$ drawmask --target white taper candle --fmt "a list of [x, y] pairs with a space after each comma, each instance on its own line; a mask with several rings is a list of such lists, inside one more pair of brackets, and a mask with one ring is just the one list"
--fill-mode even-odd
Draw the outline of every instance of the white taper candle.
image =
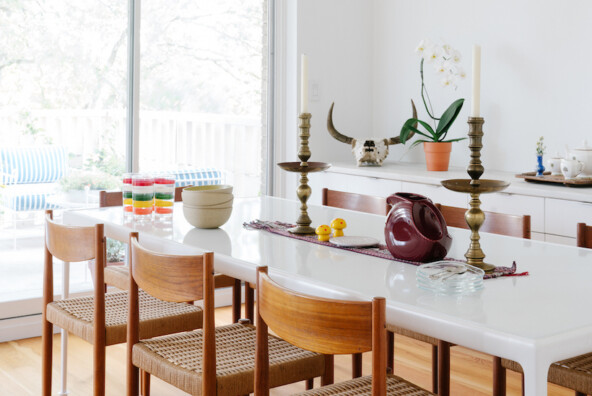
[[481, 47], [478, 45], [474, 45], [473, 48], [472, 71], [472, 93], [471, 116], [474, 117], [480, 117], [480, 86], [481, 64]]
[[301, 91], [300, 93], [301, 97], [301, 113], [308, 113], [308, 59], [306, 54], [301, 54]]

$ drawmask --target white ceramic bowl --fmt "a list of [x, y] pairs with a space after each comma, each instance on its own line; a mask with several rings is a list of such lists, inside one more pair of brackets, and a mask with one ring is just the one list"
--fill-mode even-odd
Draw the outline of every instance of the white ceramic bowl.
[[231, 194], [233, 191], [233, 186], [229, 185], [205, 185], [203, 186], [192, 186], [184, 188], [183, 191], [197, 192], [204, 193], [222, 193]]
[[228, 201], [217, 204], [207, 205], [192, 205], [184, 202], [183, 205], [186, 206], [197, 209], [201, 208], [206, 209], [227, 208], [232, 207], [233, 205], [233, 198]]
[[[182, 201], [186, 204], [196, 206], [201, 206], [216, 205], [233, 201], [233, 194], [230, 192], [226, 193], [210, 192], [211, 190], [199, 191], [201, 190], [192, 190], [184, 189], [182, 192]], [[230, 191], [233, 190], [231, 186]], [[212, 191], [218, 191], [217, 189]]]
[[227, 222], [232, 212], [232, 207], [226, 208], [217, 208], [213, 209], [209, 208], [199, 208], [183, 205], [183, 212], [186, 219], [192, 226], [199, 228], [218, 228]]

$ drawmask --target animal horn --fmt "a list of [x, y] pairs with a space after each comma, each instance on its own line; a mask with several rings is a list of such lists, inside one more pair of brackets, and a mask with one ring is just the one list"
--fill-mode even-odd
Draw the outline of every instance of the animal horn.
[[331, 106], [328, 114], [327, 123], [327, 128], [329, 133], [337, 140], [344, 143], [351, 144], [353, 144], [352, 143], [354, 139], [350, 137], [344, 135], [337, 131], [333, 123], [332, 116], [334, 104], [334, 101]]
[[[397, 137], [393, 137], [389, 139], [387, 139], [387, 144], [390, 145], [399, 144], [400, 142], [400, 138], [398, 135]], [[413, 100], [411, 100], [413, 114], [413, 118], [417, 120], [417, 112]], [[408, 139], [412, 137], [412, 136], [416, 133], [412, 131], [408, 136]], [[417, 121], [414, 125], [414, 128], [417, 128], [418, 124]]]

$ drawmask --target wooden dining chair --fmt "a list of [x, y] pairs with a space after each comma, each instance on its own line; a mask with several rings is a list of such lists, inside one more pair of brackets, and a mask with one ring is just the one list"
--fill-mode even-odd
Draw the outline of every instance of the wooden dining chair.
[[[479, 230], [481, 232], [487, 232], [507, 236], [511, 236], [528, 239], [531, 239], [531, 219], [530, 215], [514, 215], [484, 211], [485, 215], [485, 220]], [[459, 228], [470, 229], [465, 219], [466, 208], [447, 206], [436, 203], [435, 205], [441, 212], [448, 226]]]
[[592, 248], [592, 226], [589, 226], [584, 223], [577, 223], [577, 246], [585, 248]]
[[[64, 225], [54, 222], [52, 210], [47, 210], [45, 225], [45, 260], [43, 289], [42, 370], [42, 391], [44, 396], [52, 396], [52, 360], [53, 324], [85, 340], [93, 345], [93, 395], [105, 395], [105, 346], [126, 342], [128, 292], [115, 292], [105, 293], [104, 286], [105, 237], [103, 224], [89, 227], [77, 227]], [[202, 324], [202, 309], [193, 305], [172, 303], [161, 301], [149, 296], [145, 293], [141, 293], [140, 302], [141, 321], [138, 325], [143, 338], [199, 328]], [[54, 258], [70, 263], [94, 260], [95, 274], [93, 296], [72, 298], [54, 301], [53, 268]]]
[[[386, 198], [354, 193], [332, 190], [324, 188], [322, 194], [322, 201], [323, 205], [382, 215], [387, 215], [390, 210], [390, 205], [387, 204]], [[389, 372], [392, 372], [394, 367], [394, 334], [397, 334], [412, 338], [432, 345], [432, 390], [437, 393], [438, 387], [438, 339], [399, 327], [391, 326], [387, 326], [387, 365]], [[362, 354], [357, 354], [353, 356], [352, 365], [352, 376], [355, 378], [362, 376]]]
[[[215, 274], [215, 288], [223, 288], [232, 287], [232, 302], [233, 322], [238, 322], [241, 317], [241, 289], [242, 283], [240, 279], [236, 279], [226, 275], [220, 274]], [[129, 286], [129, 271], [127, 266], [118, 265], [114, 266], [107, 266], [105, 269], [105, 284], [116, 287], [122, 290], [126, 290]], [[99, 207], [123, 206], [123, 196], [121, 191], [99, 191]], [[252, 294], [248, 292], [249, 286], [245, 283], [245, 315], [244, 317], [254, 321], [253, 307]], [[175, 187], [175, 202], [182, 202], [182, 190], [188, 186]]]
[[372, 351], [372, 375], [334, 384], [331, 372], [322, 378], [322, 387], [305, 392], [300, 395], [371, 395], [376, 396], [395, 395], [431, 395], [433, 394], [399, 377], [386, 373], [386, 345], [385, 314], [386, 300], [380, 296], [370, 301], [347, 301], [322, 298], [296, 292], [283, 287], [270, 278], [266, 267], [259, 267], [257, 275], [257, 345], [255, 361], [255, 396], [269, 396], [270, 385], [273, 381], [273, 372], [269, 365], [271, 345], [267, 342], [269, 329], [291, 344], [307, 350], [324, 354], [329, 367], [333, 365], [333, 354], [351, 354]]
[[[130, 233], [130, 253], [129, 322], [127, 352], [127, 367], [128, 373], [127, 396], [138, 395], [139, 368], [145, 372], [143, 382], [149, 384], [149, 376], [153, 375], [190, 394], [207, 396], [214, 395], [244, 395], [253, 392], [256, 331], [254, 326], [245, 322], [216, 327], [214, 321], [214, 281], [213, 272], [214, 254], [210, 252], [202, 255], [170, 255], [153, 252], [143, 247], [138, 241], [138, 233]], [[139, 329], [138, 288], [157, 298], [171, 302], [203, 300], [204, 318], [203, 329], [149, 339], [141, 335]], [[271, 387], [279, 386], [320, 376], [325, 374], [325, 360], [323, 355], [300, 349], [270, 334], [268, 340], [272, 357], [271, 370]], [[149, 396], [149, 387], [145, 387], [145, 396]]]
[[[576, 396], [592, 395], [592, 353], [588, 353], [576, 357], [553, 363], [550, 367], [548, 374], [548, 382], [570, 389], [574, 390]], [[521, 373], [522, 379], [522, 394], [524, 394], [524, 379], [522, 367], [517, 362], [507, 359], [494, 358], [494, 396], [506, 396], [506, 369]], [[592, 226], [589, 226], [584, 223], [577, 223], [577, 246], [584, 248], [592, 248]]]
[[[327, 206], [358, 211], [380, 215], [384, 215], [388, 214], [390, 208], [386, 201], [386, 198], [368, 195], [340, 191], [322, 188], [322, 205]], [[362, 376], [362, 353], [352, 355], [352, 377], [355, 378]], [[394, 340], [392, 333], [389, 333], [388, 340], [388, 351], [394, 348], [393, 344]], [[393, 363], [393, 353], [389, 352], [387, 365], [392, 371]]]
[[369, 213], [383, 215], [388, 214], [390, 208], [386, 202], [386, 198], [334, 190], [323, 188], [322, 193], [322, 205], [359, 211]]
[[[531, 219], [529, 215], [514, 215], [485, 211], [485, 220], [480, 228], [480, 232], [487, 232], [501, 235], [518, 237], [527, 239], [531, 239]], [[438, 341], [438, 352], [440, 363], [437, 370], [443, 372], [439, 377], [439, 382], [438, 387], [440, 394], [449, 395], [450, 377], [449, 372], [450, 350], [451, 344], [445, 341]], [[441, 212], [448, 226], [466, 229], [470, 229], [465, 219], [466, 208], [447, 206], [436, 203], [435, 205]], [[499, 378], [501, 369], [500, 366], [502, 360], [498, 357], [494, 357], [494, 378]], [[494, 390], [500, 385], [494, 379]], [[448, 372], [447, 376], [443, 373]]]

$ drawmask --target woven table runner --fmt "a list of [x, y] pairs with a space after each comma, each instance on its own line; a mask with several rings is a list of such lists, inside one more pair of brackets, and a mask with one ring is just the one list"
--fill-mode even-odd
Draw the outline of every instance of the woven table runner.
[[[292, 224], [276, 221], [269, 221], [255, 220], [242, 225], [248, 229], [252, 229], [261, 230], [276, 234], [334, 248], [346, 250], [389, 260], [418, 266], [425, 263], [420, 262], [410, 261], [394, 258], [385, 244], [380, 244], [375, 247], [363, 248], [354, 248], [338, 246], [329, 242], [321, 241], [314, 235], [299, 235], [290, 233], [288, 230], [296, 225]], [[491, 279], [506, 276], [523, 276], [528, 275], [528, 272], [517, 273], [517, 266], [515, 260], [510, 267], [499, 266], [495, 268], [493, 272], [484, 275], [484, 279]], [[446, 258], [443, 260], [466, 262], [466, 260], [461, 260], [450, 258]]]

